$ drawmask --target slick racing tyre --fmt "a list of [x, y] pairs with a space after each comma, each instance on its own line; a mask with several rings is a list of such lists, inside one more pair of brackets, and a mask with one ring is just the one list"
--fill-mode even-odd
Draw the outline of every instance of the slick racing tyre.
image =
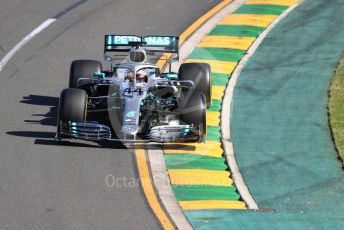
[[190, 80], [194, 82], [195, 91], [202, 92], [204, 95], [206, 99], [206, 104], [208, 108], [211, 104], [211, 90], [210, 65], [206, 63], [185, 63], [180, 66], [179, 71], [179, 80]]
[[201, 137], [204, 137], [206, 134], [206, 103], [205, 96], [200, 92], [192, 92], [191, 94], [187, 94], [186, 96], [181, 98], [179, 105], [179, 114], [182, 124], [193, 125], [199, 132]]
[[74, 60], [71, 64], [70, 71], [69, 84], [69, 88], [77, 88], [77, 84], [79, 79], [82, 78], [94, 78], [93, 73], [96, 72], [101, 72], [102, 70], [102, 66], [101, 62], [93, 60]]
[[87, 103], [88, 97], [86, 91], [79, 89], [67, 88], [62, 91], [60, 97], [58, 111], [58, 124], [60, 121], [69, 122], [67, 121], [80, 122], [85, 122], [86, 120], [87, 108]]

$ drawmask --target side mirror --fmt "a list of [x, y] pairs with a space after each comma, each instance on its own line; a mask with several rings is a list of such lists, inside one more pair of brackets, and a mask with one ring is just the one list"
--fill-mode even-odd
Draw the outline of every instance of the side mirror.
[[103, 72], [93, 72], [93, 75], [94, 77], [103, 78], [105, 77], [105, 73]]
[[162, 77], [164, 77], [171, 80], [178, 80], [178, 74], [176, 73], [170, 72], [172, 73], [166, 73], [162, 74]]

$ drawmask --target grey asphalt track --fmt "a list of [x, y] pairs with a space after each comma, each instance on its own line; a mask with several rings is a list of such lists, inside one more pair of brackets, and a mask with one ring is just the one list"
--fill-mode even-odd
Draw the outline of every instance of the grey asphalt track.
[[[124, 185], [124, 179], [120, 180], [119, 186], [106, 186], [106, 178], [126, 178], [126, 183], [138, 178], [133, 153], [121, 146], [107, 146], [101, 149], [97, 144], [82, 142], [59, 145], [53, 140], [59, 91], [68, 85], [68, 77], [69, 65], [72, 60], [82, 58], [102, 60], [103, 36], [107, 33], [130, 34], [157, 34], [178, 35], [200, 16], [220, 1], [218, 0], [199, 1], [195, 0], [156, 1], [152, 0], [122, 1], [97, 0], [87, 1], [65, 14], [19, 51], [0, 73], [0, 225], [0, 229], [136, 229], [156, 229], [161, 227], [147, 204], [141, 187], [130, 184]], [[28, 0], [0, 0], [0, 58], [25, 36], [45, 20], [63, 11], [78, 1]]]

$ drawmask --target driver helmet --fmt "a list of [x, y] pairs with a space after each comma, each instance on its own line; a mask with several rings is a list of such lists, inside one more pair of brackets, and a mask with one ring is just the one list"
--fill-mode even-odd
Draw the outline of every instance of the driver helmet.
[[138, 72], [137, 70], [136, 77], [136, 82], [139, 83], [147, 83], [148, 81], [148, 75], [147, 70], [139, 70]]

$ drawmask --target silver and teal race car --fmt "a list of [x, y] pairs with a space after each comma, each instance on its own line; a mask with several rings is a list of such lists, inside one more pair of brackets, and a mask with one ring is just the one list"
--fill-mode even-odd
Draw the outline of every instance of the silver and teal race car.
[[210, 66], [205, 63], [185, 63], [180, 66], [178, 73], [170, 72], [162, 73], [155, 63], [158, 59], [162, 59], [166, 53], [173, 53], [168, 60], [169, 64], [179, 60], [178, 51], [178, 37], [168, 36], [148, 36], [144, 37], [116, 35], [105, 35], [104, 57], [111, 67], [107, 70], [103, 70], [101, 62], [93, 60], [76, 60], [72, 62], [70, 69], [69, 88], [64, 89], [61, 93], [59, 102], [56, 139], [73, 138], [88, 140], [107, 140], [127, 142], [149, 142], [204, 141], [206, 133], [206, 107], [211, 104]]

